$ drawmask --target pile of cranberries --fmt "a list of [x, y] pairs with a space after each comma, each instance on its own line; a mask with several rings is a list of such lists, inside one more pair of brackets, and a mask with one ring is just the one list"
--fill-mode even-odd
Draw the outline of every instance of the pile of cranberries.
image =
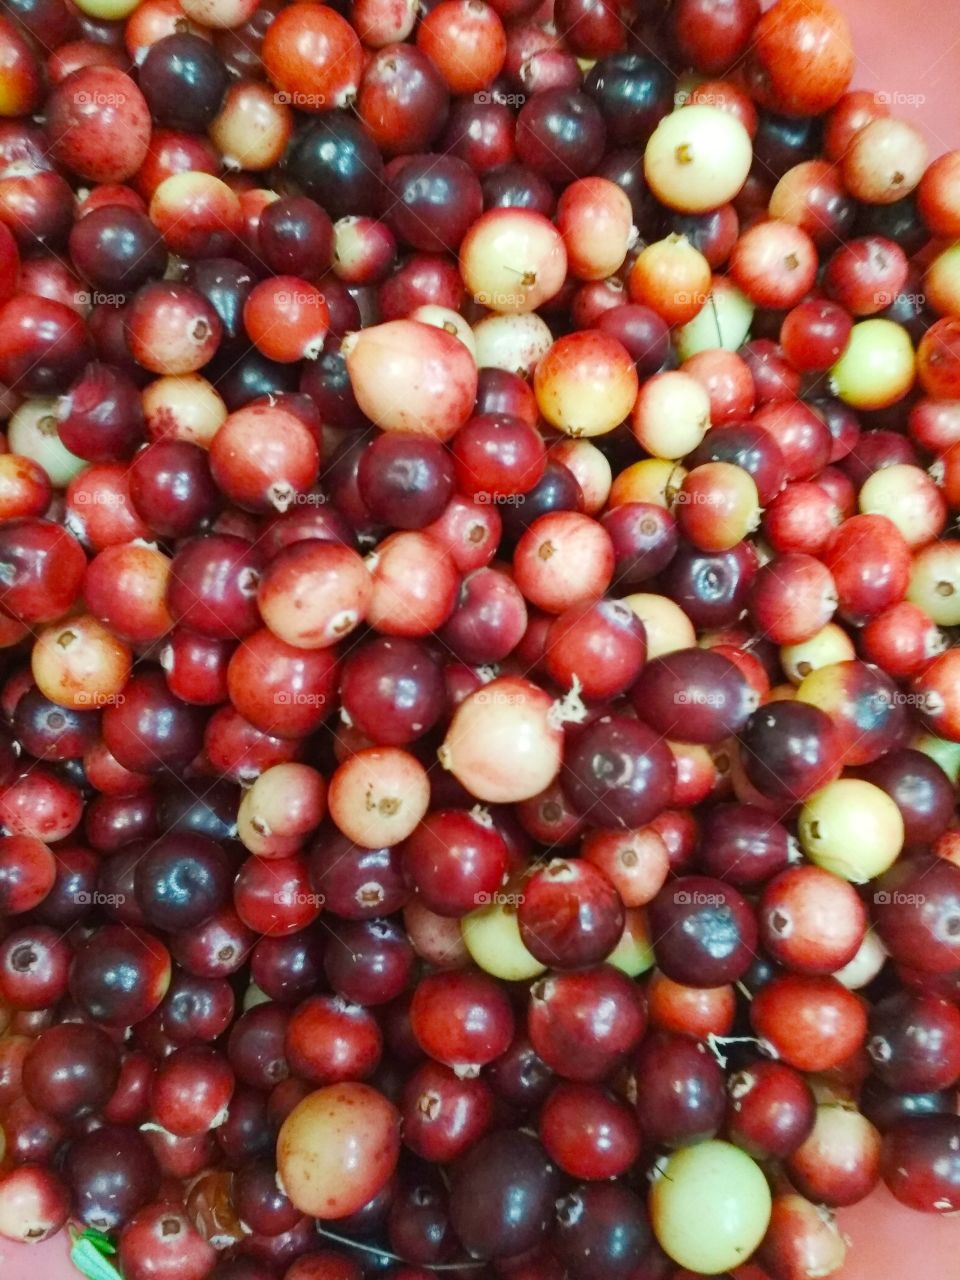
[[0, 916], [0, 1235], [30, 1243], [69, 1228], [78, 1264], [97, 1280], [687, 1280], [755, 1261], [770, 1280], [822, 1280], [841, 1269], [847, 1245], [832, 1215], [884, 1182], [900, 1202], [931, 1214], [960, 1211], [960, 646], [960, 167], [960, 151], [930, 162], [924, 138], [872, 92], [849, 90], [854, 59], [846, 20], [824, 0], [583, 0], [4, 0], [0, 30]]

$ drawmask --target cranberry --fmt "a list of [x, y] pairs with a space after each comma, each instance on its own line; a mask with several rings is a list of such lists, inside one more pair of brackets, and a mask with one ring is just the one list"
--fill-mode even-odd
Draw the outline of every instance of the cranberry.
[[128, 316], [128, 337], [130, 352], [139, 365], [155, 374], [172, 375], [192, 373], [208, 363], [220, 344], [223, 326], [215, 310], [200, 291], [187, 285], [153, 281], [142, 286], [133, 299]]
[[416, 988], [411, 1009], [411, 1024], [418, 1043], [433, 1058], [450, 1066], [481, 1065], [494, 1059], [507, 1049], [513, 1036], [513, 1016], [506, 998], [486, 975], [465, 973], [434, 974], [423, 978]]
[[794, 972], [827, 974], [834, 973], [852, 960], [862, 943], [867, 927], [867, 912], [853, 887], [831, 873], [812, 866], [798, 866], [782, 872], [765, 886], [760, 900], [758, 915], [761, 942], [771, 958]]
[[723, 1072], [715, 1059], [703, 1044], [686, 1036], [660, 1030], [646, 1036], [636, 1056], [635, 1067], [639, 1084], [636, 1105], [641, 1132], [657, 1145], [682, 1146], [711, 1137], [719, 1130], [724, 1116], [725, 1101]]
[[216, 1256], [212, 1245], [204, 1239], [180, 1210], [168, 1204], [156, 1203], [144, 1207], [124, 1226], [119, 1239], [118, 1260], [131, 1280], [171, 1280], [177, 1276], [182, 1280], [204, 1280], [211, 1272]]
[[151, 1113], [156, 1122], [169, 1132], [181, 1137], [197, 1136], [208, 1131], [220, 1122], [230, 1102], [234, 1087], [234, 1075], [226, 1058], [216, 1050], [204, 1045], [188, 1045], [167, 1056], [158, 1066], [151, 1087]]
[[586, 697], [603, 701], [622, 693], [635, 682], [646, 657], [646, 639], [643, 626], [632, 610], [614, 600], [575, 605], [560, 615], [551, 625], [546, 638], [546, 667], [552, 678], [562, 687], [576, 687]]
[[771, 818], [765, 810], [750, 804], [726, 803], [715, 806], [705, 817], [699, 863], [704, 871], [741, 889], [757, 888], [785, 869], [794, 856], [795, 846], [786, 828]]
[[56, 875], [56, 860], [47, 845], [33, 835], [16, 834], [0, 837], [0, 912], [5, 916], [27, 912], [40, 905], [54, 886]]
[[74, 1197], [76, 1216], [87, 1226], [102, 1232], [117, 1231], [137, 1212], [156, 1197], [160, 1186], [160, 1169], [146, 1141], [137, 1130], [117, 1125], [105, 1125], [77, 1139], [69, 1145], [64, 1163], [64, 1175]]
[[948, 781], [939, 765], [927, 756], [910, 748], [904, 748], [886, 754], [863, 770], [863, 776], [889, 794], [896, 801], [904, 821], [906, 844], [924, 844], [940, 836], [951, 821], [951, 795]]
[[787, 1064], [803, 1071], [823, 1071], [840, 1064], [863, 1045], [867, 1031], [867, 1017], [862, 1001], [832, 977], [790, 975], [775, 978], [757, 993], [751, 1006], [751, 1020], [755, 1030]]
[[153, 927], [169, 930], [180, 930], [201, 923], [226, 902], [231, 884], [227, 859], [219, 845], [199, 835], [179, 833], [168, 835], [157, 842], [137, 865], [135, 882], [137, 898], [146, 922]]
[[506, 36], [499, 15], [493, 7], [480, 3], [469, 4], [464, 0], [445, 0], [433, 8], [417, 32], [417, 43], [439, 68], [451, 91], [458, 94], [475, 92], [488, 86], [498, 75], [503, 65], [506, 53]]
[[462, 1243], [475, 1256], [510, 1257], [532, 1248], [544, 1237], [553, 1212], [553, 1203], [557, 1189], [557, 1173], [537, 1139], [519, 1131], [508, 1131], [490, 1135], [477, 1143], [458, 1168], [450, 1199], [451, 1222]]
[[[277, 1143], [277, 1163], [281, 1179], [292, 1202], [299, 1208], [322, 1218], [343, 1217], [360, 1209], [385, 1186], [396, 1165], [400, 1146], [399, 1113], [382, 1094], [362, 1083], [345, 1083], [326, 1087], [306, 1097], [284, 1121]], [[316, 1153], [319, 1149], [324, 1154], [318, 1162]]]
[[830, 1104], [822, 1104], [817, 1108], [815, 1124], [810, 1134], [788, 1159], [787, 1166], [791, 1180], [797, 1189], [814, 1201], [833, 1206], [855, 1203], [866, 1196], [879, 1181], [881, 1137], [879, 1133], [860, 1112], [852, 1108]]
[[23, 1062], [23, 1090], [28, 1101], [40, 1111], [56, 1119], [71, 1122], [100, 1110], [110, 1098], [118, 1080], [120, 1069], [119, 1053], [107, 1033], [88, 1023], [74, 1022], [60, 1024], [43, 1031], [30, 1048]]
[[575, 1280], [586, 1280], [598, 1264], [611, 1280], [644, 1280], [648, 1273], [646, 1267], [653, 1243], [651, 1231], [643, 1203], [639, 1196], [622, 1184], [589, 1184], [580, 1186], [559, 1202], [557, 1208], [557, 1226], [554, 1236], [555, 1250]]
[[65, 994], [70, 958], [70, 948], [54, 929], [41, 925], [17, 929], [8, 934], [0, 946], [0, 992], [7, 1003], [17, 1009], [37, 1009], [56, 1005]]
[[930, 996], [901, 992], [878, 1003], [871, 1012], [867, 1050], [874, 1072], [882, 1082], [903, 1092], [916, 1093], [934, 1092], [948, 1085], [957, 1075], [956, 1063], [960, 1040], [960, 1020], [954, 1017], [956, 1010], [948, 1003]]
[[195, 1040], [214, 1041], [232, 1024], [235, 1012], [235, 999], [232, 989], [224, 979], [204, 978], [176, 969], [171, 984], [160, 1010], [163, 1029], [170, 1038], [179, 1042], [189, 1042]]
[[774, 1197], [768, 1230], [758, 1252], [758, 1258], [775, 1274], [800, 1274], [809, 1268], [834, 1270], [843, 1266], [847, 1249], [846, 1243], [831, 1212], [823, 1206], [815, 1205], [803, 1197], [795, 1194], [782, 1194]]
[[676, 551], [678, 539], [675, 520], [668, 511], [651, 503], [627, 502], [603, 514], [602, 522], [613, 542], [616, 559], [614, 577], [614, 584], [622, 588], [634, 588], [647, 581], [668, 565]]
[[107, 293], [124, 293], [136, 289], [163, 271], [166, 256], [158, 234], [145, 213], [137, 209], [110, 203], [91, 210], [75, 223], [69, 238], [69, 250], [72, 263], [81, 276], [97, 290]]
[[740, 978], [750, 965], [757, 942], [757, 924], [750, 906], [738, 891], [720, 881], [700, 876], [685, 876], [664, 887], [649, 908], [658, 964], [669, 978], [696, 986], [714, 986]]
[[949, 1213], [955, 1209], [959, 1198], [957, 1188], [960, 1180], [955, 1141], [960, 1134], [960, 1128], [954, 1115], [907, 1118], [895, 1124], [884, 1139], [881, 1166], [884, 1181], [897, 1199], [912, 1208], [927, 1212]]
[[749, 35], [759, 16], [759, 7], [754, 0], [724, 0], [723, 4], [711, 0], [682, 0], [671, 16], [673, 33], [686, 61], [693, 63], [703, 74], [718, 74], [728, 69], [746, 51]]
[[128, 75], [109, 67], [88, 66], [74, 72], [54, 88], [48, 107], [46, 126], [53, 152], [58, 161], [78, 176], [100, 182], [122, 182], [134, 175], [146, 158], [150, 129], [150, 114], [146, 99]]
[[337, 916], [347, 920], [372, 919], [400, 908], [409, 898], [409, 890], [403, 876], [400, 852], [390, 847], [367, 849], [355, 845], [339, 832], [324, 827], [319, 834], [312, 848], [310, 870], [311, 882], [323, 895], [326, 908]]
[[551, 975], [538, 981], [532, 989], [528, 1018], [528, 1029], [533, 1047], [545, 1064], [566, 1079], [584, 1082], [597, 1082], [622, 1062], [640, 1041], [645, 1027], [645, 1016], [638, 990], [620, 971], [605, 965], [594, 968]]
[[286, 643], [264, 628], [247, 637], [233, 652], [226, 668], [226, 692], [230, 695], [234, 708], [259, 730], [284, 738], [301, 738], [316, 730], [331, 714], [335, 681], [338, 671], [335, 651], [326, 649], [306, 650]]
[[0, 377], [4, 382], [27, 394], [46, 395], [64, 391], [90, 358], [91, 346], [83, 321], [72, 308], [59, 301], [21, 293], [15, 295], [0, 308], [0, 336], [3, 350], [0, 356]]
[[494, 828], [471, 814], [450, 809], [429, 814], [406, 842], [403, 853], [405, 871], [428, 906], [441, 915], [461, 916], [489, 898], [502, 882], [508, 863], [507, 850], [503, 840]]
[[554, 859], [526, 880], [518, 914], [520, 935], [528, 950], [540, 961], [558, 968], [578, 968], [601, 961], [613, 950], [623, 931], [625, 917], [619, 894], [601, 871], [586, 861]]
[[732, 1141], [758, 1159], [785, 1159], [798, 1149], [814, 1130], [816, 1107], [813, 1093], [800, 1073], [782, 1063], [758, 1060], [731, 1076], [726, 1084], [728, 1092], [726, 1130]]
[[194, 760], [201, 747], [204, 718], [200, 711], [173, 697], [161, 672], [149, 671], [128, 681], [123, 699], [108, 706], [103, 717], [103, 734], [106, 745], [121, 764], [135, 772], [154, 773], [166, 768], [181, 769]]
[[37, 1243], [56, 1233], [65, 1225], [71, 1210], [71, 1198], [69, 1189], [61, 1177], [52, 1171], [37, 1165], [24, 1165], [6, 1173], [0, 1182], [0, 1236], [25, 1243]]
[[624, 1104], [602, 1089], [595, 1085], [558, 1084], [541, 1110], [539, 1125], [541, 1139], [548, 1153], [564, 1171], [575, 1177], [602, 1179], [619, 1176], [634, 1162], [640, 1152], [640, 1135], [636, 1122]]
[[734, 665], [720, 654], [696, 649], [684, 649], [648, 664], [631, 693], [635, 704], [658, 731], [691, 741], [715, 742], [742, 728], [755, 704], [755, 697]]
[[295, 1008], [287, 1027], [285, 1053], [292, 1070], [299, 1076], [319, 1084], [333, 1083], [341, 1080], [367, 1078], [375, 1069], [380, 1057], [382, 1042], [380, 1032], [373, 1015], [359, 1005], [351, 1005], [339, 997], [314, 996]]
[[57, 1120], [36, 1108], [22, 1095], [6, 1106], [4, 1125], [9, 1157], [15, 1165], [50, 1164], [66, 1137], [66, 1129]]
[[564, 763], [563, 784], [575, 807], [585, 813], [591, 812], [606, 826], [640, 827], [666, 807], [672, 795], [675, 773], [673, 757], [661, 739], [647, 725], [624, 716], [603, 716], [575, 737]]
[[87, 1015], [110, 1026], [128, 1026], [149, 1016], [160, 1005], [170, 983], [171, 965], [169, 952], [158, 939], [142, 930], [130, 929], [123, 925], [105, 925], [75, 951], [70, 972], [70, 993]]
[[408, 986], [414, 962], [413, 950], [402, 930], [390, 919], [377, 919], [338, 922], [325, 956], [324, 966], [327, 979], [334, 991], [346, 999], [365, 1006], [385, 1004], [400, 995]]
[[837, 732], [828, 715], [817, 707], [798, 701], [771, 704], [756, 711], [747, 722], [741, 734], [743, 768], [752, 785], [764, 796], [790, 805], [818, 790], [827, 782], [839, 776], [841, 768], [841, 750]]
[[571, 175], [581, 176], [590, 170], [590, 156], [602, 152], [606, 131], [601, 113], [592, 100], [585, 95], [565, 88], [546, 89], [529, 100], [521, 110], [517, 125], [516, 142], [518, 157], [538, 173], [552, 181], [567, 181]]
[[409, 1077], [401, 1101], [405, 1144], [420, 1157], [439, 1163], [447, 1163], [468, 1151], [491, 1127], [494, 1112], [493, 1099], [489, 1085], [481, 1078], [459, 1076], [450, 1068], [431, 1061], [418, 1066]]
[[453, 493], [454, 485], [454, 470], [448, 455], [437, 442], [412, 436], [383, 434], [371, 443], [361, 457], [357, 479], [360, 496], [375, 521], [398, 528], [411, 529], [424, 528], [440, 517]]

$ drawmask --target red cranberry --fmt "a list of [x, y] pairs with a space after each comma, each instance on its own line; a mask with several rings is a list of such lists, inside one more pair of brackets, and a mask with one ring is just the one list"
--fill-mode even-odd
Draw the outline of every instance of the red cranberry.
[[507, 1049], [512, 1038], [514, 1025], [512, 1012], [504, 994], [488, 976], [478, 973], [461, 972], [430, 975], [421, 979], [415, 991], [411, 1008], [412, 1028], [419, 1044], [433, 1059], [450, 1066], [482, 1065], [497, 1057]]
[[863, 1045], [867, 1030], [867, 1016], [862, 1000], [831, 977], [789, 975], [775, 978], [755, 994], [751, 1009], [751, 1021], [755, 1030], [787, 1064], [803, 1071], [823, 1071], [842, 1063]]
[[797, 701], [768, 704], [756, 711], [747, 722], [741, 734], [743, 768], [752, 785], [764, 796], [789, 804], [798, 802], [840, 775], [842, 761], [840, 744], [836, 730], [828, 715], [817, 707]]
[[115, 1232], [157, 1195], [160, 1187], [160, 1170], [147, 1142], [136, 1129], [108, 1124], [76, 1139], [67, 1148], [63, 1172], [74, 1198], [75, 1214], [84, 1225], [101, 1232]]
[[645, 1014], [638, 990], [621, 971], [605, 966], [551, 975], [538, 981], [532, 989], [528, 1017], [528, 1029], [533, 1047], [545, 1064], [566, 1079], [588, 1082], [598, 1081], [623, 1062], [640, 1041], [645, 1027]]
[[586, 861], [553, 859], [526, 881], [518, 912], [520, 935], [531, 954], [543, 963], [560, 969], [579, 968], [602, 961], [613, 950], [623, 931], [625, 917], [619, 894], [602, 872]]
[[706, 1046], [686, 1036], [664, 1031], [655, 1031], [646, 1037], [637, 1053], [635, 1064], [638, 1082], [636, 1106], [641, 1132], [658, 1145], [681, 1146], [711, 1137], [718, 1131], [723, 1120], [725, 1103], [723, 1071]]
[[960, 1125], [956, 1116], [923, 1116], [899, 1121], [884, 1138], [881, 1167], [884, 1180], [895, 1197], [909, 1207], [927, 1212], [949, 1213], [954, 1211], [960, 1201], [960, 1162], [957, 1157], [957, 1140], [960, 1135]]
[[726, 1131], [730, 1139], [756, 1159], [784, 1159], [790, 1156], [812, 1132], [817, 1114], [813, 1093], [800, 1073], [781, 1063], [759, 1060], [732, 1075], [726, 1084], [728, 1093]]
[[143, 931], [118, 924], [103, 926], [76, 950], [70, 970], [70, 993], [86, 1014], [109, 1026], [129, 1026], [147, 1017], [159, 1007], [170, 983], [171, 963], [169, 952], [157, 938]]
[[519, 1131], [506, 1131], [490, 1135], [475, 1145], [458, 1168], [452, 1189], [450, 1204], [451, 1221], [458, 1237], [473, 1256], [508, 1257], [521, 1253], [537, 1244], [545, 1234], [553, 1213], [553, 1204], [557, 1189], [557, 1174], [537, 1139]]
[[667, 885], [650, 905], [650, 919], [659, 967], [674, 980], [696, 986], [715, 986], [740, 978], [751, 964], [757, 941], [757, 926], [753, 911], [739, 892], [721, 881], [701, 876], [686, 876]]
[[404, 1123], [404, 1142], [418, 1157], [439, 1163], [446, 1163], [468, 1152], [491, 1126], [494, 1110], [490, 1088], [482, 1078], [460, 1077], [450, 1068], [435, 1062], [426, 1062], [413, 1071], [405, 1086], [401, 1106]]
[[612, 1280], [644, 1280], [648, 1273], [646, 1267], [653, 1239], [643, 1202], [637, 1194], [622, 1184], [589, 1184], [580, 1186], [558, 1203], [554, 1246], [570, 1275], [578, 1280], [587, 1280], [597, 1266]]
[[56, 1025], [43, 1032], [30, 1048], [23, 1063], [23, 1091], [30, 1103], [43, 1113], [65, 1122], [72, 1122], [101, 1109], [111, 1096], [118, 1080], [120, 1068], [119, 1054], [112, 1040], [102, 1029], [86, 1023], [73, 1022]]
[[413, 950], [402, 929], [391, 920], [378, 919], [338, 922], [325, 956], [325, 973], [332, 989], [346, 999], [365, 1006], [384, 1004], [400, 995], [408, 987], [414, 962]]
[[210, 1274], [217, 1257], [213, 1246], [204, 1239], [180, 1210], [170, 1205], [159, 1203], [146, 1206], [125, 1225], [119, 1239], [118, 1260], [129, 1280], [203, 1280]]
[[54, 885], [56, 876], [56, 860], [47, 845], [33, 835], [16, 834], [0, 837], [0, 915], [15, 915], [31, 910], [41, 904]]
[[143, 95], [128, 75], [109, 67], [88, 66], [76, 71], [55, 87], [48, 104], [46, 126], [53, 152], [58, 161], [78, 176], [100, 182], [122, 182], [134, 175], [145, 159], [150, 131], [150, 112]]
[[630, 695], [638, 710], [657, 731], [683, 740], [710, 743], [719, 741], [742, 729], [756, 704], [756, 696], [733, 663], [721, 655], [705, 649], [680, 649], [665, 658], [658, 658], [646, 665]]
[[852, 885], [815, 866], [799, 866], [784, 871], [764, 886], [758, 910], [760, 940], [771, 958], [794, 972], [827, 974], [834, 973], [852, 960], [862, 943], [867, 927], [867, 912]]
[[34, 925], [15, 930], [8, 935], [0, 945], [0, 992], [7, 1003], [17, 1009], [37, 1009], [56, 1005], [66, 993], [66, 983], [70, 960], [70, 947], [52, 927]]
[[14, 296], [0, 308], [0, 380], [28, 394], [45, 395], [65, 391], [91, 355], [91, 346], [85, 325], [76, 311], [61, 302], [22, 293]]
[[548, 1155], [567, 1173], [576, 1178], [603, 1180], [622, 1175], [638, 1157], [641, 1146], [640, 1130], [628, 1106], [597, 1085], [562, 1083], [555, 1087], [540, 1112], [539, 1133]]

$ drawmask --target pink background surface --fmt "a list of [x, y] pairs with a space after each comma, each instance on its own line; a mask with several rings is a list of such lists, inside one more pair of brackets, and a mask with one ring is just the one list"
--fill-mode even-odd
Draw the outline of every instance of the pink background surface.
[[[927, 133], [933, 156], [960, 145], [960, 0], [839, 0], [851, 21], [858, 58], [855, 86], [874, 89], [890, 96], [891, 112], [918, 125]], [[862, 1204], [840, 1213], [841, 1226], [852, 1242], [848, 1260], [838, 1280], [900, 1280], [909, 1273], [933, 1280], [960, 1280], [960, 1219], [917, 1214], [902, 1207], [882, 1188]], [[18, 1246], [0, 1239], [0, 1275], [5, 1280], [76, 1280], [78, 1274], [68, 1260], [64, 1235], [38, 1246]]]

